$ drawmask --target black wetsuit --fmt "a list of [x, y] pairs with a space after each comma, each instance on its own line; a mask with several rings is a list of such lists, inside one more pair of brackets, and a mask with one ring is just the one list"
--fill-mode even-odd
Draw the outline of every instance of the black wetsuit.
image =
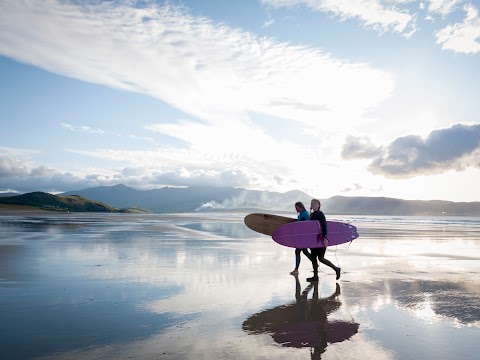
[[[310, 279], [318, 279], [318, 264], [317, 260], [335, 270], [337, 274], [337, 280], [340, 275], [340, 269], [338, 268], [332, 263], [324, 257], [326, 252], [326, 247], [319, 247], [317, 248], [311, 248], [311, 257], [314, 273], [314, 277]], [[316, 220], [320, 222], [321, 231], [323, 236], [326, 237], [328, 229], [327, 228], [327, 224], [325, 216], [323, 212], [318, 210], [310, 214], [310, 220]], [[319, 242], [323, 241], [319, 237]], [[319, 245], [323, 246], [323, 242]]]

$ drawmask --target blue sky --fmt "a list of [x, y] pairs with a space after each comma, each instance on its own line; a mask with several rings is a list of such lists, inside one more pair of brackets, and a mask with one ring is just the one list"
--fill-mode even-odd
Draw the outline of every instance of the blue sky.
[[480, 101], [480, 4], [475, 0], [343, 0], [146, 1], [0, 0], [0, 122], [0, 191], [47, 191], [53, 193], [102, 185], [126, 184], [138, 189], [200, 185], [230, 186], [281, 192], [298, 189], [323, 199], [332, 196], [384, 196], [408, 199], [480, 201]]

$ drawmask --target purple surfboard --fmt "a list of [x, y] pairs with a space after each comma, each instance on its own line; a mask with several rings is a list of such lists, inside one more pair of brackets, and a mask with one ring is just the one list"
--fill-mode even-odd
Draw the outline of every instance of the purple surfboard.
[[[298, 221], [283, 225], [276, 229], [272, 236], [273, 240], [284, 246], [296, 248], [313, 248], [324, 247], [322, 240], [321, 230], [319, 221], [314, 220], [307, 221]], [[328, 246], [333, 246], [349, 242], [359, 237], [356, 227], [350, 224], [334, 221], [327, 221], [327, 230]]]

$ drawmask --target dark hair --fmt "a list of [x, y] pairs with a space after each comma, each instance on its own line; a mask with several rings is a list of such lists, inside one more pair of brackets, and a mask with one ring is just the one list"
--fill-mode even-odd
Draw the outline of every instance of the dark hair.
[[297, 206], [303, 210], [307, 210], [306, 209], [303, 203], [301, 202], [297, 202], [296, 201], [295, 206]]

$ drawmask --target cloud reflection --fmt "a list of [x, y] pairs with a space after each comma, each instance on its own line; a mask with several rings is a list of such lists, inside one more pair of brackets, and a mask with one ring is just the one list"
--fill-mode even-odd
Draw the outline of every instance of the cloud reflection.
[[[50, 335], [48, 355], [41, 351], [38, 356], [61, 358], [167, 358], [176, 359], [203, 358], [307, 358], [312, 348], [316, 357], [351, 359], [370, 358], [390, 360], [397, 356], [396, 351], [407, 342], [416, 351], [422, 344], [412, 343], [427, 329], [438, 335], [432, 342], [448, 355], [477, 345], [467, 337], [480, 329], [480, 291], [474, 268], [455, 266], [472, 260], [437, 259], [426, 266], [409, 267], [421, 258], [404, 261], [410, 250], [399, 251], [410, 240], [410, 235], [402, 235], [387, 244], [381, 235], [372, 234], [340, 257], [347, 270], [337, 289], [333, 275], [325, 275], [319, 284], [302, 290], [308, 264], [301, 263], [302, 277], [293, 279], [288, 273], [294, 257], [292, 249], [280, 247], [267, 237], [242, 233], [242, 220], [183, 215], [99, 216], [95, 219], [76, 215], [11, 219], [2, 223], [1, 241], [11, 247], [4, 247], [0, 269], [6, 280], [19, 280], [22, 268], [33, 274], [21, 288], [0, 288], [0, 297], [12, 300], [1, 304], [0, 310], [9, 314], [10, 324], [20, 324], [19, 304], [29, 311], [29, 318], [51, 319], [27, 328], [23, 325], [9, 326], [10, 337], [24, 341], [26, 333], [37, 337], [46, 332]], [[445, 252], [444, 246], [434, 246], [433, 240], [422, 240], [423, 245], [430, 243], [430, 252]], [[57, 326], [57, 331], [46, 331], [47, 324]], [[359, 251], [362, 247], [373, 256], [365, 256]], [[259, 321], [269, 316], [278, 322]], [[57, 346], [60, 340], [68, 343], [66, 347]], [[454, 246], [464, 249], [457, 238]], [[449, 273], [443, 270], [445, 264], [450, 265]], [[73, 343], [72, 336], [84, 340]], [[307, 322], [307, 335], [301, 328]], [[430, 232], [431, 237], [446, 235]], [[449, 339], [448, 348], [444, 344], [443, 339]], [[18, 249], [10, 246], [22, 244]]]

